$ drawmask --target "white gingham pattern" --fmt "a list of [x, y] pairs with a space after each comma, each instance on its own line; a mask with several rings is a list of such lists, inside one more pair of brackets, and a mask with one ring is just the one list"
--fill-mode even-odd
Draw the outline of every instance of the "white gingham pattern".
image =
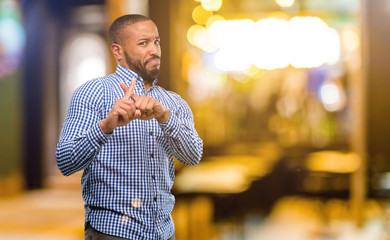
[[[153, 83], [152, 87], [145, 93], [142, 77], [119, 65], [115, 73], [105, 77], [92, 80], [82, 85], [73, 94], [60, 136], [56, 151], [57, 164], [63, 175], [70, 175], [81, 170], [85, 170], [81, 179], [82, 187], [82, 195], [85, 202], [85, 221], [90, 223], [97, 230], [104, 233], [130, 239], [167, 239], [174, 234], [174, 226], [171, 215], [175, 200], [170, 191], [175, 179], [174, 161], [173, 156], [183, 163], [191, 165], [197, 164], [201, 159], [203, 148], [203, 144], [194, 127], [193, 115], [187, 103], [178, 95], [162, 88]], [[124, 126], [116, 128], [112, 134], [105, 136], [99, 125], [99, 121], [105, 118], [116, 100], [122, 97], [124, 93], [119, 84], [122, 80], [129, 87], [133, 77], [137, 79], [134, 92], [139, 95], [147, 95], [156, 99], [169, 109], [171, 113], [167, 123], [160, 123], [154, 119], [145, 121], [136, 119]]]

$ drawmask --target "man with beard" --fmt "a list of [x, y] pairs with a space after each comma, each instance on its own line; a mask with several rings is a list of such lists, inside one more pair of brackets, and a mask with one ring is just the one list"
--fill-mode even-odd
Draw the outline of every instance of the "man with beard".
[[193, 115], [187, 103], [178, 95], [156, 85], [160, 67], [161, 48], [159, 34], [156, 26], [152, 20], [142, 15], [125, 15], [115, 20], [110, 27], [109, 34], [112, 52], [118, 63], [116, 72], [108, 76], [91, 80], [77, 89], [72, 96], [56, 151], [57, 164], [62, 174], [67, 176], [83, 169], [81, 181], [85, 212], [85, 239], [174, 239], [174, 226], [171, 215], [175, 200], [170, 191], [174, 181], [174, 156], [183, 164], [194, 165], [200, 161], [204, 145], [194, 128]]

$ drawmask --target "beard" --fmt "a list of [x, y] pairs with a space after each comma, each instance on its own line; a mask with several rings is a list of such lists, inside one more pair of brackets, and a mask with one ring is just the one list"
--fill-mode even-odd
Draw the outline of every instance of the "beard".
[[148, 59], [143, 63], [142, 64], [140, 60], [136, 60], [132, 58], [128, 55], [126, 51], [124, 53], [126, 62], [130, 69], [137, 73], [138, 74], [146, 81], [152, 84], [155, 79], [156, 79], [160, 72], [160, 67], [158, 66], [154, 67], [152, 70], [148, 70], [145, 65], [150, 61], [154, 59], [160, 59], [160, 57], [156, 55], [155, 55]]

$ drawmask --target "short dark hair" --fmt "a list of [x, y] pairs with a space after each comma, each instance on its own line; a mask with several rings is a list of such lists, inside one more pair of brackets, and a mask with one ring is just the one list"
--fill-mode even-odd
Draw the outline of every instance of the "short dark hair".
[[125, 39], [124, 38], [123, 29], [128, 26], [139, 22], [151, 20], [150, 18], [143, 15], [137, 14], [127, 14], [129, 15], [124, 15], [116, 19], [111, 25], [109, 29], [109, 38], [110, 44], [123, 44]]

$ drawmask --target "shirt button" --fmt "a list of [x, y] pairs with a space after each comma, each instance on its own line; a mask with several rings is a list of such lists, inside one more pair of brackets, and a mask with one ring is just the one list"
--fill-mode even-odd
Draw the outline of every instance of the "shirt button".
[[154, 201], [156, 202], [157, 201], [157, 197], [154, 197]]
[[168, 131], [169, 133], [173, 133], [171, 132], [174, 130], [170, 129]]
[[150, 136], [153, 136], [153, 132], [150, 132]]
[[153, 175], [152, 178], [154, 181], [156, 179], [155, 175]]
[[154, 156], [154, 154], [152, 153], [150, 155], [152, 159]]

